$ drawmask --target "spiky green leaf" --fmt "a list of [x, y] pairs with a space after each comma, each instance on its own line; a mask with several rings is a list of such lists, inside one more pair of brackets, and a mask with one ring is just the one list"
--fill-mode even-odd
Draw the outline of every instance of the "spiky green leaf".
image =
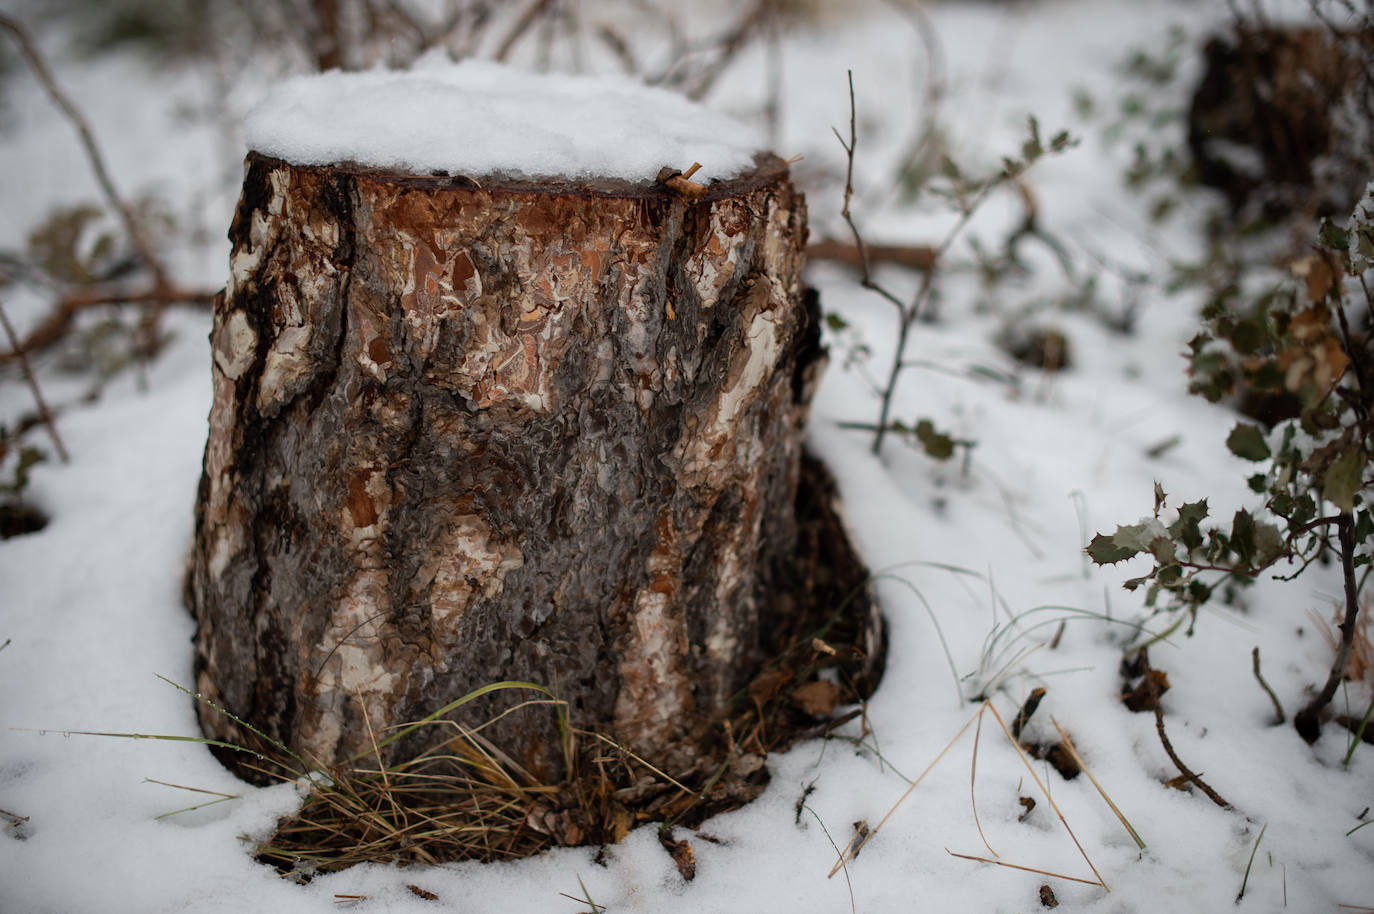
[[1253, 516], [1243, 508], [1236, 511], [1233, 517], [1230, 539], [1230, 544], [1242, 564], [1251, 565], [1255, 556], [1256, 542], [1256, 526]]
[[1229, 450], [1235, 455], [1244, 459], [1257, 462], [1267, 459], [1271, 456], [1271, 452], [1265, 440], [1263, 431], [1257, 426], [1242, 422], [1236, 425], [1228, 436], [1226, 443]]
[[1200, 523], [1208, 514], [1207, 499], [1196, 502], [1186, 503], [1178, 509], [1178, 518], [1168, 529], [1190, 552], [1202, 545], [1203, 539], [1200, 528]]
[[1113, 537], [1102, 534], [1096, 534], [1086, 549], [1091, 560], [1097, 565], [1113, 564], [1132, 557], [1140, 551], [1140, 549], [1120, 546], [1113, 542]]
[[1357, 446], [1350, 446], [1339, 457], [1328, 466], [1322, 481], [1322, 496], [1344, 512], [1353, 511], [1355, 494], [1360, 489], [1362, 473], [1366, 462], [1365, 453]]

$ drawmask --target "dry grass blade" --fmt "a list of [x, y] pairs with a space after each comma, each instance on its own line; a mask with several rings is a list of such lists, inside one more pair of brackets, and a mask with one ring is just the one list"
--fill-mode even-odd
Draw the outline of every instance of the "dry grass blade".
[[1076, 749], [1070, 737], [1052, 716], [1051, 720], [1057, 731], [1063, 744], [1079, 767], [1087, 776], [1100, 795], [1142, 851], [1146, 849], [1146, 844], [1096, 779]]
[[982, 714], [980, 713], [977, 718], [978, 722], [975, 732], [970, 773], [970, 797], [972, 813], [979, 836], [990, 854], [995, 858], [1000, 857], [990, 845], [983, 831], [978, 814], [976, 800], [976, 778], [977, 756], [981, 733]]
[[692, 794], [692, 790], [644, 759], [602, 734], [588, 731], [578, 731], [595, 738], [631, 758], [685, 793]]
[[803, 804], [801, 808], [810, 813], [816, 820], [827, 840], [835, 851], [837, 855], [837, 864], [843, 871], [847, 885], [852, 914], [857, 911], [853, 891], [853, 885], [848, 871], [844, 853], [839, 849], [819, 815], [808, 805]]
[[1261, 829], [1250, 854], [1240, 888], [1234, 903], [1239, 904], [1243, 898], [1246, 889], [1256, 853], [1267, 829], [1267, 822]]
[[0, 325], [4, 330], [11, 348], [19, 360], [22, 372], [32, 394], [40, 419], [45, 426], [62, 463], [70, 463], [70, 456], [58, 431], [54, 417], [43, 395], [26, 350], [22, 348], [21, 343], [3, 307], [0, 305]]
[[872, 839], [888, 820], [970, 727], [982, 715], [982, 705], [968, 720], [906, 790], [873, 828], [857, 842], [852, 840], [839, 861], [830, 870], [827, 878], [832, 878], [848, 860], [852, 860], [867, 841]]
[[1016, 740], [1012, 736], [1009, 729], [991, 702], [985, 702], [984, 707], [992, 713], [1028, 771], [1047, 800], [1087, 864], [1097, 878], [1097, 882], [1106, 892], [1110, 890], [1074, 833], [1052, 796]]
[[978, 856], [958, 853], [946, 849], [951, 856], [974, 861], [992, 864], [1022, 871], [1034, 873], [1088, 885], [1100, 886], [1106, 890], [1106, 886], [1099, 880], [1092, 880], [1056, 873], [1052, 871], [1015, 864], [1000, 860], [995, 860]]

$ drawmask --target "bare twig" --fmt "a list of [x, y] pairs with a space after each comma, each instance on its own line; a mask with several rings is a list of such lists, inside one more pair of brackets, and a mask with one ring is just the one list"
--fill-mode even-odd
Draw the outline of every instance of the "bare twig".
[[921, 245], [902, 246], [867, 244], [862, 246], [831, 240], [821, 240], [807, 245], [807, 260], [829, 260], [857, 269], [863, 269], [865, 252], [870, 264], [889, 263], [920, 271], [926, 271], [933, 268], [935, 260], [935, 249], [929, 246]]
[[153, 288], [140, 291], [124, 291], [104, 286], [80, 291], [61, 299], [45, 319], [17, 344], [12, 341], [10, 351], [0, 352], [0, 365], [19, 359], [24, 355], [37, 353], [53, 345], [62, 339], [79, 313], [90, 308], [108, 305], [141, 304], [146, 305], [188, 304], [206, 307], [213, 305], [216, 293], [204, 290], [191, 290], [174, 287]]
[[35, 374], [25, 351], [20, 347], [17, 335], [2, 305], [0, 305], [0, 320], [11, 347], [17, 354], [23, 373], [32, 393], [39, 416], [47, 429], [62, 463], [70, 463], [70, 456], [57, 430], [54, 418], [43, 396]]
[[1258, 683], [1270, 699], [1276, 712], [1276, 720], [1275, 725], [1281, 725], [1287, 720], [1281, 704], [1275, 693], [1262, 676], [1260, 668], [1260, 654], [1259, 647], [1257, 646], [1252, 649], [1253, 673]]
[[717, 56], [710, 66], [699, 72], [695, 81], [685, 92], [686, 96], [694, 102], [704, 98], [720, 76], [729, 66], [737, 55], [749, 42], [757, 30], [776, 16], [776, 0], [756, 0], [731, 30], [722, 35], [715, 43]]
[[554, 0], [534, 0], [517, 21], [500, 45], [494, 57], [497, 62], [504, 62], [519, 41], [537, 21], [548, 13], [554, 5]]
[[921, 41], [923, 53], [922, 58], [926, 63], [920, 115], [915, 134], [896, 172], [900, 176], [907, 176], [930, 155], [932, 145], [938, 140], [938, 121], [941, 103], [945, 93], [947, 81], [944, 50], [935, 26], [922, 0], [886, 0], [887, 5], [909, 21]]
[[[857, 144], [856, 105], [852, 71], [848, 71], [848, 78], [850, 109], [849, 138], [847, 144], [838, 131], [834, 132], [847, 156], [846, 178], [843, 205], [841, 214], [854, 239], [854, 247], [857, 252], [858, 267], [861, 271], [860, 285], [879, 294], [897, 309], [899, 314], [904, 315], [906, 310], [903, 302], [887, 289], [874, 281], [871, 274], [871, 263], [868, 248], [853, 219], [850, 208], [854, 190], [853, 179], [855, 152]], [[930, 270], [934, 268], [935, 258], [932, 254]], [[887, 418], [884, 414], [879, 424], [884, 424]], [[897, 359], [903, 351], [899, 345]]]
[[58, 87], [46, 63], [26, 30], [19, 21], [7, 14], [0, 13], [0, 27], [11, 33], [20, 46], [20, 50], [51, 99], [69, 120], [77, 131], [93, 172], [110, 205], [118, 212], [129, 236], [145, 265], [153, 274], [157, 287], [163, 288], [170, 286], [166, 271], [156, 254], [142, 223], [131, 206], [116, 189], [85, 118], [68, 96]]
[[1342, 512], [1337, 521], [1337, 534], [1340, 545], [1346, 606], [1345, 616], [1340, 626], [1341, 640], [1328, 677], [1321, 691], [1294, 716], [1294, 725], [1300, 735], [1310, 744], [1320, 736], [1320, 714], [1331, 700], [1343, 677], [1353, 646], [1359, 609], [1354, 571], [1354, 562], [1356, 545], [1353, 516], [1348, 512]]
[[1223, 799], [1196, 774], [1189, 769], [1180, 759], [1165, 734], [1162, 706], [1158, 700], [1159, 694], [1158, 686], [1149, 663], [1147, 649], [1141, 649], [1140, 656], [1145, 674], [1145, 681], [1153, 703], [1157, 730], [1161, 743], [1167, 754], [1184, 778], [1195, 785], [1210, 799], [1217, 805], [1223, 808], [1231, 808], [1230, 804]]

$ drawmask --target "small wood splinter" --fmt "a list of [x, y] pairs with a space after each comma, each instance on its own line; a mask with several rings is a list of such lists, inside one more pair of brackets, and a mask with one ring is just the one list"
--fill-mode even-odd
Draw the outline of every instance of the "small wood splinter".
[[689, 180], [701, 167], [700, 163], [694, 162], [686, 172], [681, 172], [669, 166], [661, 169], [657, 177], [658, 182], [664, 185], [674, 192], [691, 200], [698, 200], [706, 193], [708, 188], [704, 185]]

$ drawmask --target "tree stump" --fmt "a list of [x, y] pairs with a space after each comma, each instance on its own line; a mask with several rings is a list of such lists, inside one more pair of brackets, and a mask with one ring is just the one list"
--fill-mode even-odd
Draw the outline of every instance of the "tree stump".
[[[540, 682], [567, 702], [572, 724], [606, 733], [644, 758], [676, 770], [693, 765], [703, 728], [757, 672], [767, 632], [779, 613], [780, 569], [797, 539], [794, 506], [809, 398], [820, 366], [818, 311], [799, 283], [806, 233], [804, 202], [777, 158], [760, 155], [750, 173], [699, 190], [613, 180], [544, 182], [398, 174], [352, 166], [301, 166], [251, 153], [231, 234], [232, 279], [216, 303], [212, 335], [214, 392], [187, 589], [195, 619], [198, 692], [308, 759], [324, 766], [362, 753], [391, 726], [418, 719], [473, 689], [507, 679]], [[532, 773], [555, 775], [561, 762], [549, 712], [527, 708], [502, 717], [483, 734]], [[202, 702], [204, 733], [245, 746], [258, 744], [253, 734]], [[518, 702], [497, 694], [459, 712], [474, 726]]]

